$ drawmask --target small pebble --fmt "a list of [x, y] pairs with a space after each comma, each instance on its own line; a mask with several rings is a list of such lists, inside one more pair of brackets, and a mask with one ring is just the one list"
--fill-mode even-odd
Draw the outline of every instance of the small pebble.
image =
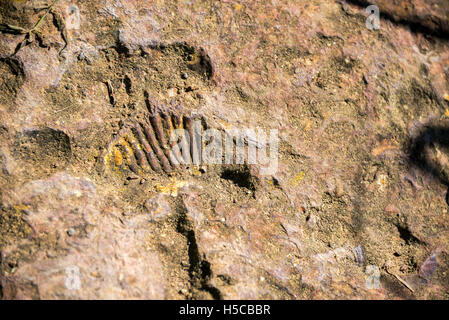
[[182, 73], [181, 76], [182, 79], [187, 79], [188, 78], [188, 74], [186, 73]]
[[75, 230], [72, 228], [71, 228], [67, 230], [67, 233], [70, 237], [74, 235], [75, 234]]
[[438, 266], [437, 257], [436, 253], [432, 253], [425, 261], [421, 266], [419, 270], [419, 274], [422, 278], [427, 279], [428, 279], [433, 276]]
[[361, 265], [363, 265], [363, 264], [365, 260], [365, 249], [363, 245], [356, 246], [358, 247], [353, 248], [353, 250], [355, 257], [355, 261]]

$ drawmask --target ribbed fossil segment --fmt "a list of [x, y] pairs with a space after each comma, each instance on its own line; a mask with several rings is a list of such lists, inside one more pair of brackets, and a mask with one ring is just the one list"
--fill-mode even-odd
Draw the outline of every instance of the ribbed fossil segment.
[[[103, 158], [106, 167], [121, 171], [125, 171], [129, 170], [137, 174], [148, 172], [163, 172], [168, 173], [183, 167], [183, 164], [189, 163], [198, 164], [194, 161], [198, 156], [197, 141], [202, 141], [196, 138], [194, 130], [194, 124], [200, 124], [204, 130], [204, 121], [194, 121], [201, 119], [198, 117], [185, 115], [180, 106], [173, 107], [169, 108], [159, 103], [147, 95], [147, 106], [150, 113], [142, 120], [136, 120], [126, 123], [109, 145]], [[176, 129], [183, 129], [178, 131], [175, 141], [169, 140]], [[186, 154], [181, 155], [181, 150], [189, 150]], [[175, 148], [176, 145], [185, 147]]]

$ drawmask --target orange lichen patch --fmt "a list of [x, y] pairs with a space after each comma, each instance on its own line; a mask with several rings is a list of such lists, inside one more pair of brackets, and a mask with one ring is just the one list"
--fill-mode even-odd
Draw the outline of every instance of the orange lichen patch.
[[184, 129], [183, 120], [184, 122], [184, 116], [182, 115], [180, 115], [180, 122], [178, 128], [179, 129]]
[[158, 208], [153, 211], [153, 215], [156, 216], [160, 214], [162, 212], [160, 208]]
[[387, 151], [397, 150], [398, 148], [398, 143], [393, 139], [391, 140], [384, 140], [377, 145], [371, 152], [373, 156], [378, 156], [382, 154]]
[[127, 159], [129, 163], [130, 161], [130, 159], [129, 158], [134, 155], [134, 153], [131, 147], [124, 137], [121, 137], [119, 140], [119, 144], [123, 146], [124, 147], [126, 151], [125, 153], [125, 157], [128, 156]]
[[169, 140], [172, 135], [176, 127], [173, 122], [173, 119], [169, 118], [168, 118], [166, 122], [166, 124], [168, 127], [167, 129], [166, 127], [167, 133], [167, 137]]
[[18, 213], [22, 212], [24, 210], [28, 210], [29, 206], [22, 204], [18, 204], [20, 205], [14, 205], [13, 207], [16, 211]]
[[235, 4], [234, 5], [235, 10], [239, 11], [242, 10], [243, 6], [240, 4], [237, 3]]
[[122, 155], [118, 149], [114, 147], [113, 150], [113, 154], [114, 164], [117, 166], [121, 166], [123, 162], [123, 158]]

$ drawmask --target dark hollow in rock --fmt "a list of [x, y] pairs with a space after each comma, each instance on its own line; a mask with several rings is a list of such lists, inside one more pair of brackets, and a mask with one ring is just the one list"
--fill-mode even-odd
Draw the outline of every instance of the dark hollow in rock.
[[189, 69], [196, 72], [200, 75], [207, 80], [211, 80], [214, 75], [214, 69], [210, 58], [206, 51], [202, 48], [196, 48], [190, 45], [185, 42], [180, 42], [167, 45], [161, 45], [156, 48], [164, 54], [167, 54], [171, 51], [173, 51], [182, 58], [185, 63]]
[[24, 73], [23, 68], [21, 64], [18, 60], [11, 58], [0, 58], [0, 101], [6, 105], [10, 106], [14, 104], [14, 100], [17, 95], [24, 82]]
[[20, 207], [16, 206], [17, 207], [0, 207], [0, 250], [4, 245], [13, 243], [19, 240], [28, 237], [31, 233], [31, 227], [24, 221], [23, 216], [23, 211]]
[[[449, 128], [445, 125], [430, 125], [425, 127], [414, 137], [410, 140], [408, 145], [406, 148], [409, 155], [409, 163], [411, 167], [417, 168], [432, 175], [436, 179], [445, 186], [449, 187], [449, 169], [443, 163], [439, 163], [438, 158], [436, 155], [436, 150], [437, 146], [441, 153], [448, 154], [449, 152]], [[449, 205], [449, 191], [446, 195], [446, 201]]]
[[248, 165], [237, 165], [233, 166], [225, 167], [221, 174], [221, 178], [232, 181], [233, 183], [242, 188], [245, 188], [252, 191], [256, 189], [255, 187], [254, 178], [249, 169]]
[[64, 132], [48, 128], [38, 130], [26, 131], [19, 136], [13, 148], [13, 154], [16, 159], [19, 159], [24, 162], [25, 168], [33, 168], [29, 172], [33, 172], [39, 176], [46, 176], [63, 169], [67, 166], [71, 158], [72, 154], [70, 139]]

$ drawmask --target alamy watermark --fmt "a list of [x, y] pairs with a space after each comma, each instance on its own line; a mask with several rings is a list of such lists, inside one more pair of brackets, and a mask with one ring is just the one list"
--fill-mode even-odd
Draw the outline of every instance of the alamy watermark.
[[365, 270], [365, 274], [367, 275], [365, 283], [367, 289], [379, 289], [380, 285], [380, 271], [378, 267], [374, 265], [368, 265]]
[[68, 290], [80, 290], [81, 287], [80, 272], [79, 268], [76, 266], [70, 266], [65, 269], [66, 274], [65, 281], [65, 285]]
[[73, 29], [79, 29], [80, 27], [80, 14], [78, 6], [74, 5], [69, 5], [66, 10], [66, 28], [70, 30]]
[[203, 130], [200, 119], [193, 122], [193, 130], [179, 129], [173, 130], [170, 139], [172, 146], [170, 153], [170, 159], [174, 164], [197, 165], [238, 164], [253, 164], [259, 166], [261, 175], [271, 175], [276, 173], [278, 168], [278, 129], [271, 129], [268, 134], [263, 130], [259, 128], [253, 129], [249, 128], [220, 130], [214, 129]]
[[366, 20], [366, 27], [370, 30], [379, 30], [380, 28], [380, 11], [378, 6], [374, 5], [371, 5], [366, 8], [366, 12], [371, 15], [369, 15]]

